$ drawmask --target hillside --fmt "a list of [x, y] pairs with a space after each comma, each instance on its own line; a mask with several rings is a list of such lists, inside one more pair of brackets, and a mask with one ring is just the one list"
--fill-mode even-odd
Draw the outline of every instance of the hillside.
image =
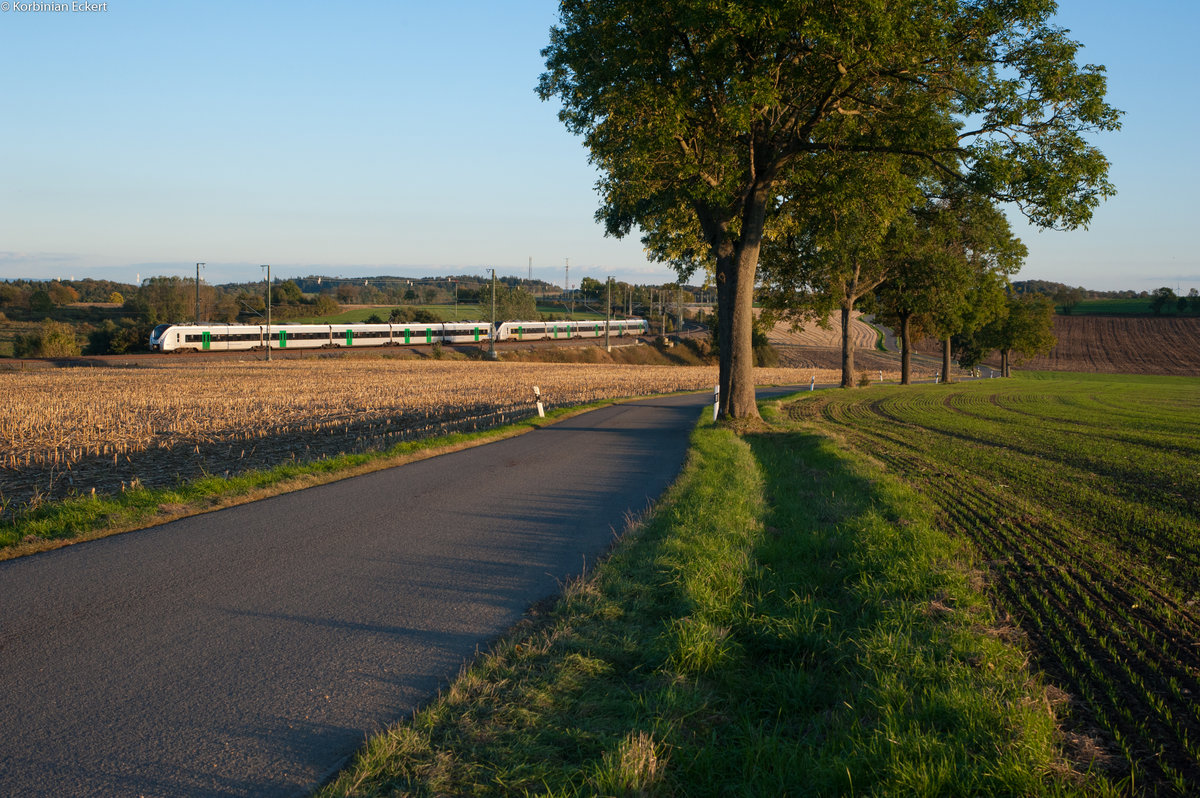
[[[841, 321], [838, 313], [829, 317], [830, 328], [825, 329], [812, 322], [799, 330], [792, 330], [789, 322], [779, 322], [767, 333], [768, 339], [778, 352], [781, 365], [786, 367], [841, 370]], [[851, 335], [855, 348], [855, 371], [869, 374], [899, 372], [899, 344], [889, 328], [878, 325], [885, 337], [886, 353], [875, 348], [878, 335], [875, 327], [865, 321], [862, 313], [854, 312], [851, 322]], [[911, 374], [915, 380], [932, 379], [940, 370], [940, 360], [933, 356], [914, 355]]]
[[1025, 370], [1198, 376], [1200, 372], [1200, 318], [1092, 316], [1054, 316], [1054, 324], [1058, 345], [1047, 355], [1019, 365]]

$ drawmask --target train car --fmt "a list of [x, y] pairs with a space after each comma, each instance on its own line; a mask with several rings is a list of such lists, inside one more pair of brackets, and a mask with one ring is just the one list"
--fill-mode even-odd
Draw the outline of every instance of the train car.
[[327, 325], [293, 324], [271, 324], [267, 336], [268, 329], [265, 325], [258, 328], [262, 331], [263, 339], [258, 346], [245, 348], [265, 348], [269, 341], [269, 348], [283, 350], [326, 348], [335, 343], [331, 327]]
[[621, 336], [632, 335], [641, 335], [646, 333], [647, 329], [647, 322], [643, 319], [635, 318], [624, 319], [613, 321], [613, 333]]
[[385, 323], [343, 323], [328, 325], [329, 335], [325, 345], [335, 347], [372, 347], [388, 345], [395, 343], [393, 327], [401, 326]]
[[519, 341], [528, 341], [544, 339], [547, 335], [547, 328], [550, 323], [538, 321], [511, 321], [500, 324], [496, 333], [496, 341], [503, 341], [512, 340]]
[[443, 340], [448, 343], [477, 343], [491, 339], [493, 335], [493, 329], [491, 324], [487, 322], [448, 322], [442, 325], [443, 331]]
[[[537, 322], [513, 321], [501, 324], [497, 330], [497, 341], [525, 341], [545, 339], [598, 338], [605, 336], [606, 321]], [[610, 335], [624, 336], [644, 333], [646, 326], [645, 321], [640, 319], [620, 319], [607, 322], [607, 327]]]
[[150, 347], [152, 351], [167, 352], [192, 350], [197, 351], [223, 351], [263, 347], [263, 328], [255, 325], [212, 324], [214, 325], [157, 325], [152, 332], [150, 339]]
[[[272, 324], [269, 329], [264, 325], [208, 324], [157, 325], [150, 335], [150, 349], [157, 352], [259, 350], [266, 348], [285, 350], [320, 348], [430, 345], [434, 343], [480, 343], [495, 337], [496, 341], [561, 340], [576, 338], [598, 338], [605, 335], [606, 321], [545, 322], [539, 321], [512, 321], [503, 323], [497, 328], [486, 322], [379, 324], [352, 323], [332, 324]], [[640, 319], [624, 319], [607, 322], [610, 335], [639, 334], [645, 332], [646, 322]]]

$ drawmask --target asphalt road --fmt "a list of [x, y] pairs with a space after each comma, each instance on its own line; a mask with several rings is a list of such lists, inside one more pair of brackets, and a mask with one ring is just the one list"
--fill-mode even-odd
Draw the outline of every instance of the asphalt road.
[[678, 474], [699, 409], [712, 397], [696, 395], [612, 406], [512, 439], [137, 532], [0, 564], [0, 791], [0, 795], [292, 796], [306, 794], [343, 763], [367, 736], [426, 702], [478, 650], [609, 547], [629, 513], [644, 510]]

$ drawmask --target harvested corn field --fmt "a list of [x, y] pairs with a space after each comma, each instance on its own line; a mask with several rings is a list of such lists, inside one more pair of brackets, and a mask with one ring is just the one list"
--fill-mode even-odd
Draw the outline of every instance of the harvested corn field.
[[[711, 390], [716, 380], [716, 367], [680, 367], [367, 359], [258, 362], [172, 362], [137, 368], [55, 369], [4, 374], [6, 389], [0, 397], [0, 501], [10, 512], [47, 499], [91, 491], [114, 492], [132, 484], [159, 486], [205, 474], [236, 473], [292, 460], [307, 461], [342, 453], [383, 449], [400, 441], [455, 431], [483, 429], [534, 415], [533, 387], [538, 385], [547, 407], [574, 405], [598, 400], [686, 390]], [[813, 376], [824, 382], [828, 376], [811, 370], [763, 369], [758, 379], [767, 384], [807, 383]]]

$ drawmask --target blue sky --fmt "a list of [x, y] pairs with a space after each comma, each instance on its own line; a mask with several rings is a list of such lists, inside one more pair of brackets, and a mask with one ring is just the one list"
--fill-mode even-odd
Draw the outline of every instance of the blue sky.
[[[534, 276], [561, 284], [569, 257], [572, 284], [585, 275], [655, 283], [675, 279], [670, 269], [646, 261], [637, 238], [610, 240], [592, 219], [598, 203], [586, 150], [533, 93], [557, 3], [540, 0], [505, 4], [467, 0], [338, 3], [111, 0], [100, 12], [0, 11], [0, 45], [4, 66], [0, 130], [0, 277], [135, 279], [159, 274], [194, 275], [196, 261], [206, 261], [205, 281], [260, 280], [260, 264], [271, 263], [273, 276], [479, 273], [493, 265], [502, 274], [525, 275], [532, 257]], [[1200, 175], [1200, 157], [1190, 142], [1200, 116], [1190, 40], [1200, 28], [1200, 5], [1186, 0], [1150, 0], [1137, 5], [1106, 0], [1063, 0], [1058, 21], [1086, 45], [1081, 60], [1108, 66], [1111, 103], [1127, 112], [1123, 131], [1098, 139], [1110, 160], [1119, 195], [1098, 210], [1088, 231], [1040, 233], [1016, 224], [1031, 253], [1018, 279], [1048, 279], [1102, 289], [1200, 286], [1200, 261], [1191, 242], [1193, 186]]]

